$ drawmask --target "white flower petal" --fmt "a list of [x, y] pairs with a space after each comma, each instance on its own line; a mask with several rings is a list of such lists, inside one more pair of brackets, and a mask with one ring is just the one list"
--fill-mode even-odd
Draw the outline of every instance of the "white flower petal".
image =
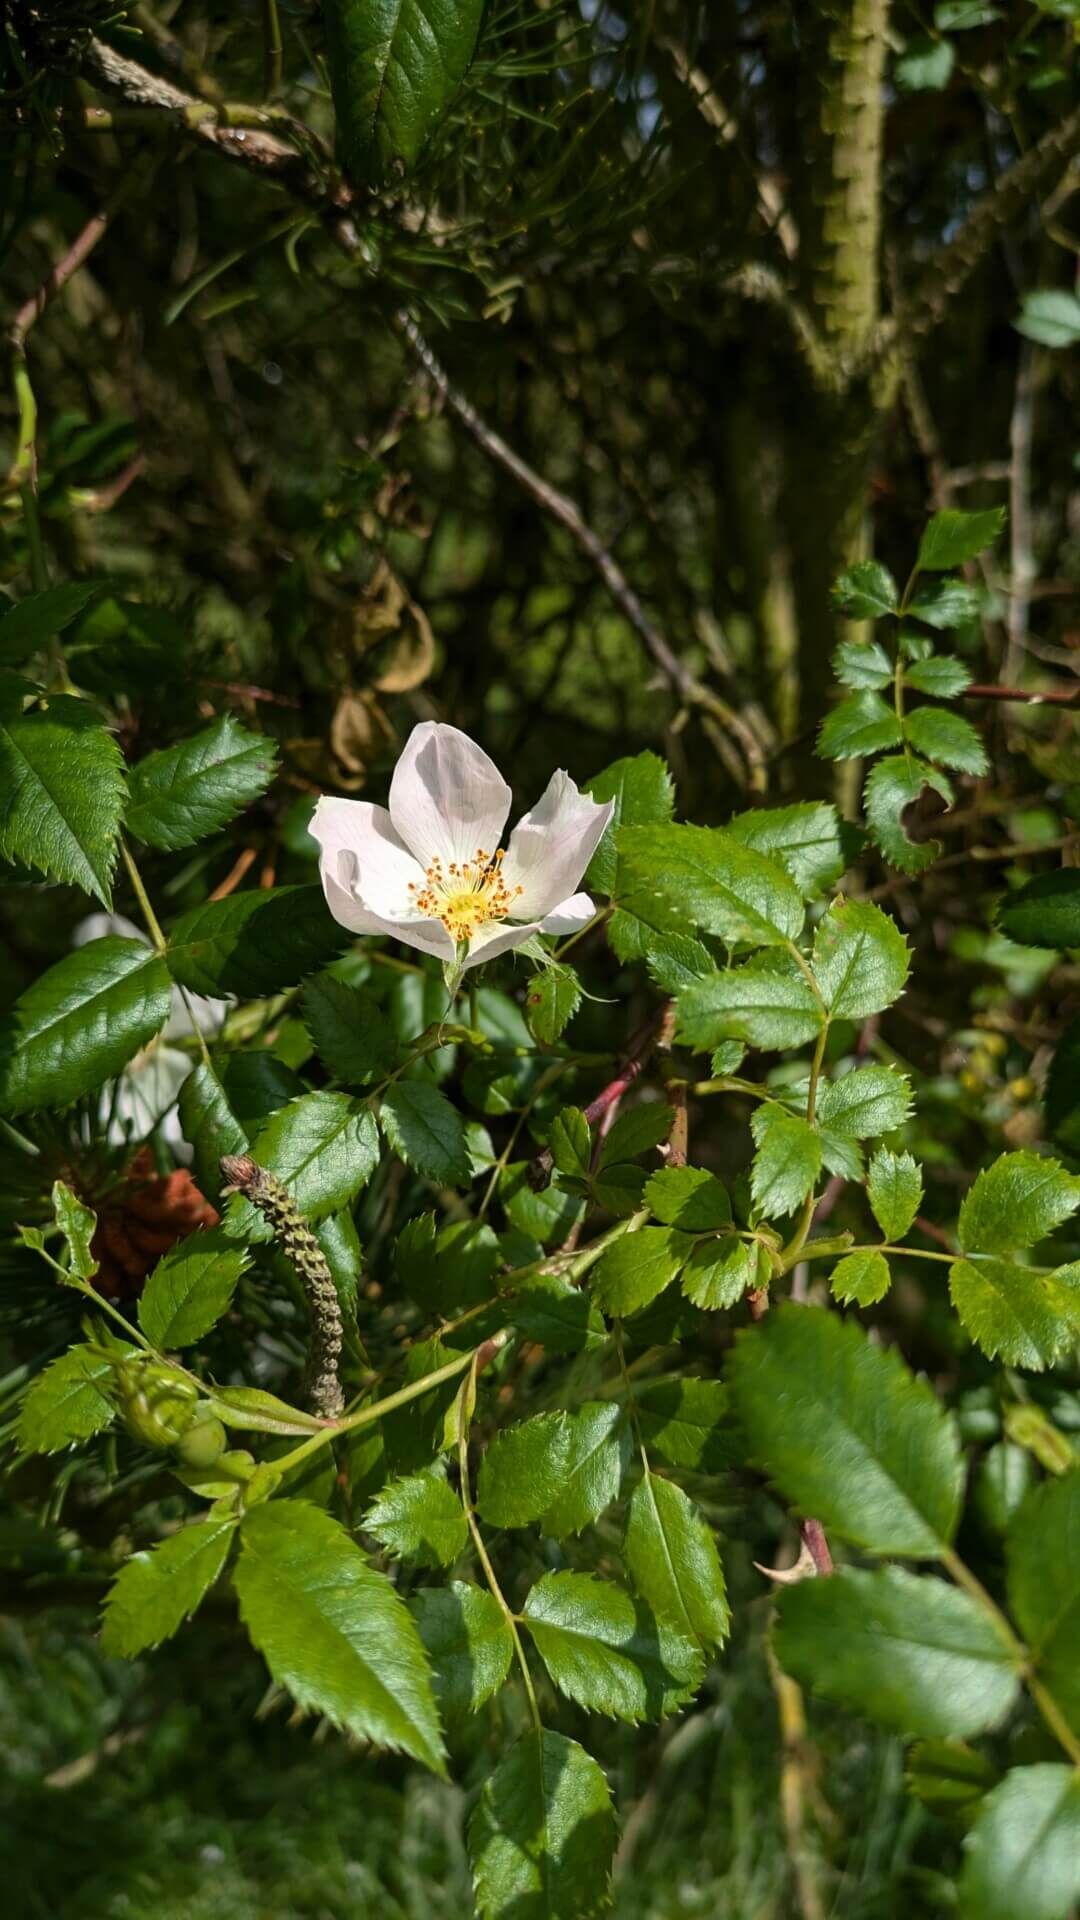
[[597, 911], [589, 894], [581, 892], [562, 902], [545, 915], [541, 923], [541, 932], [560, 936], [575, 933], [588, 924]]
[[138, 940], [149, 947], [151, 943], [146, 932], [124, 916], [109, 912], [99, 911], [83, 917], [72, 932], [72, 943], [77, 947], [103, 937], [114, 936]]
[[[308, 829], [321, 848], [320, 871], [326, 891], [328, 877], [370, 912], [389, 920], [418, 918], [409, 887], [423, 888], [423, 872], [395, 831], [388, 811], [371, 803], [323, 797], [317, 804]], [[336, 911], [327, 891], [328, 904]]]
[[494, 923], [480, 929], [471, 940], [468, 954], [463, 964], [463, 971], [485, 963], [500, 954], [522, 945], [534, 934], [540, 930], [540, 921], [535, 921], [523, 924], [504, 923]]
[[389, 805], [394, 830], [424, 868], [438, 858], [445, 869], [452, 863], [472, 862], [480, 848], [490, 857], [497, 849], [510, 806], [511, 791], [486, 753], [465, 734], [450, 726], [426, 722], [414, 728], [395, 769], [390, 786]]
[[614, 802], [601, 804], [582, 794], [565, 771], [554, 773], [541, 799], [512, 831], [502, 875], [511, 891], [520, 885], [522, 891], [514, 901], [514, 914], [540, 919], [569, 897], [580, 880], [614, 812]]

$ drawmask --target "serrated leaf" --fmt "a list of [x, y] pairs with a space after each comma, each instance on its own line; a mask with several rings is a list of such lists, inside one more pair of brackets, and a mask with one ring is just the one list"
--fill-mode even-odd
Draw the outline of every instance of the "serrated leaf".
[[540, 1273], [530, 1277], [511, 1300], [508, 1309], [509, 1320], [526, 1338], [542, 1345], [552, 1352], [569, 1353], [594, 1349], [604, 1344], [608, 1337], [601, 1315], [587, 1292], [557, 1275]]
[[834, 1297], [843, 1303], [851, 1302], [862, 1307], [874, 1304], [886, 1294], [891, 1283], [890, 1270], [885, 1256], [876, 1250], [860, 1250], [841, 1259], [830, 1276], [830, 1289]]
[[869, 560], [856, 563], [835, 582], [831, 596], [834, 607], [848, 618], [860, 620], [880, 618], [896, 610], [899, 598], [896, 584], [888, 570], [879, 561]]
[[689, 1167], [664, 1167], [654, 1173], [646, 1184], [643, 1199], [655, 1217], [663, 1223], [690, 1232], [707, 1232], [724, 1228], [731, 1223], [731, 1207], [727, 1191], [713, 1174], [704, 1169]]
[[558, 1494], [541, 1516], [543, 1530], [559, 1540], [578, 1533], [594, 1521], [618, 1496], [630, 1449], [629, 1433], [621, 1407], [611, 1402], [588, 1402], [567, 1416], [569, 1447]]
[[565, 1107], [558, 1112], [551, 1124], [546, 1143], [554, 1165], [561, 1173], [582, 1178], [588, 1177], [591, 1162], [592, 1144], [589, 1125], [582, 1111], [575, 1107]]
[[966, 665], [956, 655], [936, 655], [908, 666], [905, 670], [905, 683], [923, 693], [942, 699], [955, 698], [971, 685], [973, 677]]
[[1035, 877], [1002, 902], [998, 917], [999, 924], [1009, 938], [1029, 946], [1065, 949], [1080, 946], [1080, 870], [1064, 868]]
[[561, 1413], [541, 1414], [498, 1433], [485, 1452], [477, 1478], [477, 1505], [484, 1520], [495, 1527], [519, 1527], [538, 1521], [560, 1496], [572, 1448], [568, 1415]]
[[363, 989], [348, 985], [324, 972], [305, 982], [302, 998], [303, 1020], [321, 1061], [331, 1075], [344, 1084], [360, 1086], [390, 1071], [399, 1058], [400, 1050], [392, 1027], [379, 1003]]
[[445, 1774], [444, 1748], [432, 1692], [427, 1658], [411, 1615], [385, 1576], [372, 1569], [339, 1523], [306, 1502], [280, 1498], [253, 1508], [243, 1521], [234, 1582], [244, 1625], [275, 1679], [304, 1708], [320, 1714], [354, 1737], [406, 1752], [441, 1775]]
[[631, 1498], [622, 1553], [633, 1585], [659, 1616], [674, 1623], [686, 1636], [708, 1646], [721, 1644], [728, 1634], [729, 1614], [723, 1572], [712, 1532], [697, 1507], [679, 1487], [648, 1471]]
[[830, 1577], [804, 1580], [781, 1591], [777, 1601], [776, 1656], [784, 1670], [819, 1696], [904, 1734], [969, 1736], [998, 1725], [1014, 1702], [1020, 1685], [1016, 1656], [994, 1619], [967, 1594], [937, 1579], [892, 1568], [873, 1572], [842, 1568]]
[[946, 1740], [931, 1740], [918, 1743], [908, 1756], [905, 1778], [909, 1790], [920, 1802], [936, 1812], [945, 1814], [975, 1805], [1001, 1776], [985, 1757], [963, 1743]]
[[789, 1500], [870, 1553], [932, 1558], [951, 1540], [958, 1514], [962, 1479], [962, 1460], [956, 1430], [929, 1387], [916, 1380], [896, 1354], [873, 1345], [855, 1321], [842, 1321], [834, 1313], [782, 1304], [757, 1325], [737, 1334], [729, 1372], [733, 1405], [750, 1443], [751, 1451]]
[[822, 1144], [822, 1162], [826, 1170], [847, 1182], [856, 1183], [862, 1181], [864, 1169], [862, 1150], [857, 1141], [841, 1132], [816, 1122]]
[[1075, 1729], [1080, 1727], [1080, 1469], [1074, 1467], [1059, 1478], [1049, 1480], [1029, 1493], [1012, 1523], [1006, 1539], [1006, 1564], [1010, 1613], [1025, 1638], [1035, 1669]]
[[970, 1840], [960, 1884], [960, 1911], [964, 1920], [1068, 1920], [1080, 1895], [1080, 1778], [1074, 1768], [1063, 1764], [1044, 1763], [1014, 1768], [986, 1798]]
[[1066, 1173], [1058, 1161], [1025, 1151], [1004, 1154], [979, 1173], [960, 1206], [957, 1233], [958, 1242], [965, 1252], [999, 1253], [1032, 1246], [1050, 1234], [1080, 1207], [1080, 1178]]
[[43, 704], [26, 712], [22, 711], [22, 682], [0, 683], [0, 858], [38, 870], [52, 879], [81, 887], [111, 908], [111, 881], [124, 796], [121, 755], [118, 744], [86, 701], [68, 696], [51, 696]]
[[138, 840], [157, 849], [172, 850], [187, 848], [219, 830], [267, 789], [276, 771], [276, 750], [271, 739], [248, 732], [227, 714], [199, 735], [145, 757], [130, 770], [125, 825]]
[[619, 903], [661, 931], [684, 932], [688, 924], [733, 945], [782, 946], [801, 931], [805, 911], [799, 892], [782, 865], [750, 849], [720, 829], [681, 825], [622, 828], [618, 838], [622, 892]]
[[468, 1526], [460, 1499], [450, 1487], [439, 1465], [389, 1482], [364, 1516], [363, 1529], [394, 1555], [427, 1566], [448, 1566], [461, 1554], [468, 1540]]
[[599, 1163], [601, 1168], [607, 1168], [622, 1162], [628, 1162], [653, 1149], [668, 1138], [674, 1118], [674, 1110], [663, 1101], [642, 1101], [619, 1115], [604, 1140]]
[[615, 1819], [608, 1784], [598, 1764], [575, 1742], [547, 1729], [527, 1732], [486, 1781], [468, 1829], [478, 1920], [591, 1920], [609, 1904], [611, 1870], [615, 1840]]
[[835, 902], [819, 923], [814, 942], [813, 972], [825, 1004], [832, 1018], [861, 1020], [892, 1005], [903, 990], [909, 970], [908, 944], [892, 919], [873, 903], [844, 899]]
[[912, 755], [897, 755], [879, 761], [868, 774], [864, 791], [864, 804], [867, 822], [873, 840], [889, 863], [910, 875], [921, 873], [939, 857], [941, 846], [939, 841], [914, 842], [907, 831], [903, 819], [904, 812], [915, 803], [926, 788], [933, 790], [950, 806], [953, 800], [953, 789], [946, 775]]
[[892, 1131], [904, 1124], [911, 1111], [912, 1095], [910, 1083], [906, 1076], [891, 1066], [874, 1065], [854, 1069], [836, 1080], [825, 1082], [819, 1089], [817, 1112], [822, 1127], [844, 1137], [857, 1140]]
[[24, 1453], [53, 1453], [77, 1441], [92, 1436], [110, 1424], [115, 1410], [109, 1391], [115, 1373], [112, 1363], [85, 1346], [74, 1346], [47, 1367], [34, 1382], [22, 1404], [16, 1434], [19, 1447]]
[[277, 1175], [289, 1189], [299, 1211], [313, 1222], [347, 1207], [370, 1178], [379, 1160], [378, 1136], [372, 1111], [344, 1094], [320, 1091], [307, 1094], [278, 1111], [257, 1133], [251, 1150], [257, 1162]]
[[108, 936], [88, 942], [39, 976], [15, 1003], [0, 1024], [0, 1111], [15, 1115], [42, 1107], [61, 1108], [115, 1076], [156, 1035], [169, 1017], [171, 998], [169, 975], [161, 958], [139, 940]]
[[894, 1242], [903, 1238], [910, 1228], [921, 1206], [923, 1191], [922, 1172], [914, 1158], [909, 1153], [895, 1154], [885, 1148], [880, 1148], [871, 1161], [867, 1177], [867, 1194], [875, 1218], [887, 1241]]
[[607, 896], [620, 893], [617, 835], [621, 827], [655, 825], [671, 819], [674, 803], [674, 783], [666, 763], [656, 754], [646, 751], [619, 759], [587, 783], [585, 790], [598, 803], [614, 802], [614, 810], [611, 820], [586, 872], [583, 885]]
[[719, 1473], [737, 1463], [740, 1455], [731, 1426], [727, 1389], [719, 1382], [690, 1376], [653, 1382], [634, 1390], [638, 1421], [647, 1451], [670, 1465], [707, 1473]]
[[513, 1640], [504, 1614], [489, 1591], [465, 1582], [453, 1582], [444, 1588], [421, 1589], [410, 1596], [408, 1604], [430, 1661], [436, 1704], [446, 1720], [455, 1721], [477, 1711], [506, 1681], [513, 1657]]
[[921, 537], [916, 563], [920, 570], [944, 571], [961, 565], [991, 546], [1001, 533], [1006, 519], [1006, 508], [998, 507], [970, 513], [947, 508], [934, 514]]
[[471, 61], [483, 13], [483, 0], [328, 0], [324, 8], [328, 65], [337, 124], [337, 147], [350, 173], [363, 185], [400, 181], [415, 165], [432, 134], [446, 114]]
[[767, 1050], [786, 1051], [803, 1045], [817, 1037], [825, 1016], [823, 1006], [807, 976], [789, 953], [763, 953], [684, 990], [677, 1000], [677, 1038], [696, 1051], [707, 1051], [726, 1039], [736, 1038]]
[[160, 1349], [183, 1348], [201, 1339], [225, 1313], [248, 1260], [244, 1250], [230, 1245], [219, 1229], [191, 1235], [160, 1260], [148, 1279], [138, 1302], [138, 1321], [149, 1341]]
[[194, 992], [213, 995], [234, 994], [241, 998], [263, 997], [295, 986], [306, 976], [336, 959], [352, 936], [332, 918], [319, 885], [253, 890], [206, 903], [181, 917], [169, 936], [167, 960], [173, 978]]
[[166, 1538], [151, 1550], [139, 1552], [127, 1561], [105, 1599], [100, 1643], [106, 1656], [131, 1658], [171, 1637], [194, 1613], [223, 1570], [236, 1528], [235, 1518], [207, 1518]]
[[816, 751], [823, 757], [840, 760], [871, 755], [902, 743], [903, 731], [901, 723], [893, 709], [872, 689], [847, 696], [829, 713], [822, 725]]
[[966, 625], [978, 617], [980, 599], [974, 589], [963, 582], [955, 579], [944, 578], [922, 584], [917, 590], [907, 608], [908, 615], [938, 630], [954, 629]]
[[833, 672], [839, 682], [853, 691], [869, 690], [880, 691], [890, 684], [893, 678], [893, 666], [884, 648], [877, 642], [846, 641], [840, 644], [834, 652], [832, 659]]
[[856, 830], [840, 819], [835, 807], [824, 802], [800, 802], [783, 808], [751, 810], [732, 817], [725, 831], [745, 845], [781, 863], [805, 899], [814, 899], [837, 881], [854, 856], [862, 839]]
[[530, 1030], [535, 1039], [545, 1045], [552, 1045], [559, 1039], [581, 1002], [582, 992], [578, 977], [572, 966], [552, 964], [538, 971], [531, 982], [526, 995], [526, 1011]]
[[0, 665], [7, 667], [19, 664], [73, 622], [102, 591], [103, 582], [68, 582], [30, 594], [8, 608], [0, 620]]
[[904, 728], [906, 739], [916, 751], [946, 767], [973, 775], [985, 774], [989, 769], [989, 761], [980, 737], [972, 723], [961, 715], [945, 708], [927, 705], [913, 710], [906, 717]]
[[51, 1197], [55, 1219], [64, 1237], [68, 1253], [69, 1270], [80, 1278], [90, 1280], [97, 1273], [99, 1264], [92, 1251], [92, 1241], [97, 1225], [96, 1213], [84, 1204], [64, 1181], [58, 1180], [53, 1184]]
[[809, 1121], [771, 1102], [766, 1102], [755, 1111], [751, 1123], [756, 1148], [751, 1177], [751, 1189], [758, 1211], [768, 1218], [793, 1212], [811, 1192], [821, 1170], [822, 1148], [820, 1136]]
[[555, 1180], [542, 1192], [535, 1192], [529, 1184], [529, 1169], [527, 1161], [510, 1162], [499, 1177], [499, 1196], [511, 1224], [516, 1230], [544, 1246], [563, 1241], [584, 1211], [584, 1203], [578, 1194], [566, 1191]]
[[399, 1080], [386, 1090], [379, 1105], [379, 1121], [390, 1147], [408, 1164], [429, 1178], [452, 1185], [469, 1185], [472, 1179], [472, 1170], [463, 1122], [455, 1107], [436, 1087], [419, 1080]]
[[587, 1711], [601, 1713], [631, 1723], [660, 1719], [691, 1699], [702, 1679], [703, 1661], [699, 1642], [670, 1622], [658, 1619], [641, 1600], [635, 1601], [624, 1589], [586, 1573], [552, 1572], [539, 1579], [527, 1595], [522, 1617], [553, 1683], [565, 1695]]
[[950, 1267], [949, 1287], [952, 1303], [966, 1331], [987, 1356], [1039, 1372], [1061, 1360], [1080, 1337], [1080, 1263], [1043, 1274], [1005, 1259], [982, 1257], [977, 1260], [959, 1260]]
[[705, 1311], [723, 1310], [735, 1305], [747, 1290], [759, 1285], [757, 1249], [732, 1236], [726, 1236], [698, 1244], [682, 1272], [681, 1281], [682, 1293], [695, 1305]]
[[651, 978], [664, 992], [676, 992], [693, 980], [713, 971], [715, 962], [702, 942], [688, 934], [667, 930], [659, 932], [623, 909], [616, 909], [607, 923], [607, 937], [616, 956], [625, 963], [643, 960]]
[[178, 1112], [185, 1140], [192, 1146], [196, 1180], [202, 1192], [214, 1200], [220, 1198], [221, 1184], [220, 1162], [223, 1156], [246, 1152], [249, 1144], [245, 1131], [232, 1109], [225, 1091], [212, 1067], [201, 1063], [194, 1068], [181, 1088], [178, 1105]]
[[635, 1232], [625, 1234], [606, 1249], [591, 1276], [591, 1290], [594, 1298], [605, 1312], [614, 1316], [624, 1316], [638, 1311], [652, 1301], [676, 1278], [692, 1249], [690, 1238], [669, 1227], [644, 1227]]

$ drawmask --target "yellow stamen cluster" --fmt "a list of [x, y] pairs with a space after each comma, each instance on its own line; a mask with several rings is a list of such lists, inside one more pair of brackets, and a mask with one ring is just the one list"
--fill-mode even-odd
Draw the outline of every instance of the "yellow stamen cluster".
[[501, 869], [506, 850], [499, 847], [493, 855], [478, 847], [473, 860], [461, 863], [451, 861], [445, 870], [437, 857], [426, 869], [423, 887], [408, 883], [414, 906], [423, 914], [440, 920], [457, 946], [469, 941], [482, 926], [508, 918], [514, 899], [522, 893], [521, 885], [510, 889], [503, 879]]

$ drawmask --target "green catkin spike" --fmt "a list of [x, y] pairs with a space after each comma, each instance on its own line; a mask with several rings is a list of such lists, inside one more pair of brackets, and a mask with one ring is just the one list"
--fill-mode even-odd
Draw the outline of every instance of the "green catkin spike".
[[344, 1398], [338, 1374], [343, 1338], [342, 1316], [337, 1291], [327, 1260], [312, 1230], [298, 1210], [287, 1188], [275, 1175], [246, 1155], [224, 1156], [220, 1162], [226, 1192], [236, 1191], [245, 1195], [269, 1223], [279, 1245], [301, 1278], [309, 1303], [313, 1330], [306, 1374], [306, 1390], [313, 1412], [333, 1419], [343, 1411]]

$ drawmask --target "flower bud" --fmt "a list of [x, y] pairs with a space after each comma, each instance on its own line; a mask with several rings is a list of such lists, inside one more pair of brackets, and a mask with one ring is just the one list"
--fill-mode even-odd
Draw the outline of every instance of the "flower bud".
[[198, 1398], [198, 1390], [195, 1384], [178, 1370], [155, 1362], [133, 1361], [119, 1368], [117, 1374], [123, 1414], [130, 1433], [145, 1445], [154, 1448], [166, 1448], [176, 1444], [192, 1423]]

